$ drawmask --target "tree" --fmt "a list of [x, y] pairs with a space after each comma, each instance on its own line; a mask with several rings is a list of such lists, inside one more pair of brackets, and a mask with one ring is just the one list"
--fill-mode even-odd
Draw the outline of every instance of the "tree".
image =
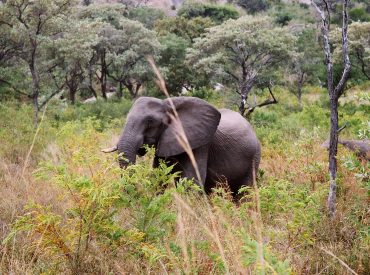
[[200, 37], [206, 30], [208, 28], [216, 24], [209, 18], [196, 17], [192, 19], [188, 19], [178, 16], [164, 19], [157, 22], [156, 26], [156, 30], [159, 36], [159, 40], [162, 45], [160, 56], [158, 63], [164, 73], [164, 76], [166, 80], [166, 85], [170, 93], [174, 95], [178, 95], [185, 88], [189, 90], [207, 85], [209, 82], [203, 74], [195, 70], [185, 62], [186, 53], [187, 49], [191, 46], [195, 38]]
[[122, 86], [126, 87], [131, 97], [135, 99], [142, 84], [150, 79], [151, 72], [145, 58], [150, 55], [155, 57], [159, 54], [160, 45], [154, 32], [147, 29], [139, 22], [127, 19], [121, 19], [119, 25], [119, 29], [115, 30], [109, 40], [109, 47], [107, 44], [107, 63], [110, 64], [110, 68], [107, 74], [119, 84], [119, 91], [122, 91]]
[[70, 28], [64, 32], [62, 36], [52, 42], [49, 48], [50, 54], [45, 58], [49, 59], [50, 67], [49, 72], [58, 90], [60, 90], [64, 87], [67, 87], [70, 101], [73, 105], [75, 103], [76, 95], [83, 81], [88, 75], [88, 69], [90, 60], [93, 58], [94, 52], [93, 48], [98, 44], [98, 31], [104, 23], [96, 22], [89, 22], [85, 20], [77, 20], [75, 21], [71, 21]]
[[324, 47], [325, 61], [327, 73], [327, 84], [330, 101], [330, 133], [329, 156], [329, 165], [330, 187], [328, 199], [328, 208], [330, 216], [334, 216], [336, 210], [335, 206], [336, 200], [336, 192], [337, 186], [336, 182], [337, 166], [337, 161], [336, 159], [337, 153], [339, 125], [338, 120], [338, 100], [343, 93], [346, 82], [348, 78], [351, 66], [349, 58], [348, 47], [348, 0], [343, 0], [342, 17], [342, 55], [344, 68], [339, 82], [335, 85], [333, 79], [333, 67], [332, 54], [330, 46], [330, 39], [329, 35], [330, 27], [330, 12], [325, 2], [324, 5], [324, 10], [317, 5], [313, 0], [312, 3], [321, 19], [321, 28]]
[[[349, 53], [351, 58], [353, 67], [359, 68], [365, 77], [370, 80], [370, 22], [354, 22], [348, 26]], [[341, 38], [342, 29], [338, 28], [331, 33], [332, 37], [333, 44], [334, 50], [334, 55], [335, 61], [340, 60], [341, 56], [342, 47]]]
[[294, 41], [294, 36], [290, 34], [283, 28], [275, 26], [270, 17], [259, 17], [245, 16], [235, 20], [229, 20], [218, 26], [210, 28], [204, 37], [196, 39], [193, 47], [189, 52], [187, 58], [189, 63], [194, 64], [195, 68], [203, 71], [212, 77], [216, 77], [221, 78], [234, 84], [237, 92], [241, 98], [239, 109], [242, 114], [245, 114], [248, 96], [254, 85], [260, 82], [259, 80], [271, 71], [273, 67], [285, 60], [292, 52]]
[[157, 21], [162, 19], [165, 18], [165, 14], [162, 10], [150, 7], [142, 6], [144, 7], [138, 7], [129, 9], [128, 12], [127, 18], [133, 20], [135, 20], [141, 22], [145, 27], [149, 29], [153, 29], [154, 28]]
[[164, 36], [170, 33], [174, 34], [187, 40], [191, 43], [193, 43], [195, 38], [200, 37], [206, 30], [206, 29], [215, 25], [215, 24], [210, 18], [197, 17], [190, 19], [186, 19], [185, 17], [181, 17], [177, 16], [178, 17], [170, 17], [165, 19], [159, 20], [156, 24], [156, 30], [160, 36]]
[[183, 88], [190, 90], [194, 88], [199, 88], [203, 86], [207, 86], [209, 82], [207, 78], [199, 72], [194, 70], [189, 66], [185, 62], [186, 52], [191, 43], [187, 40], [172, 33], [166, 35], [159, 38], [162, 45], [162, 48], [159, 61], [158, 62], [164, 72], [164, 76], [166, 81], [166, 86], [170, 94], [175, 95], [179, 95], [182, 91]]
[[320, 52], [319, 44], [316, 38], [316, 30], [313, 28], [305, 28], [297, 35], [296, 46], [296, 52], [292, 59], [291, 67], [288, 71], [288, 76], [290, 81], [293, 85], [290, 89], [293, 94], [297, 97], [300, 107], [301, 106], [302, 92], [303, 85], [308, 81], [314, 82], [320, 75], [323, 67], [322, 58]]
[[88, 70], [89, 71], [88, 75], [89, 89], [96, 98], [97, 94], [93, 86], [94, 79], [96, 78], [100, 85], [102, 96], [106, 101], [107, 97], [107, 80], [110, 64], [107, 60], [107, 55], [109, 51], [110, 43], [110, 39], [114, 38], [117, 34], [117, 30], [120, 26], [120, 21], [127, 12], [126, 7], [120, 4], [110, 5], [112, 4], [106, 4], [100, 5], [95, 4], [82, 8], [79, 12], [79, 18], [89, 20], [92, 22], [100, 21], [105, 23], [98, 31], [98, 42], [94, 48], [95, 51], [89, 63]]
[[37, 121], [37, 116], [39, 109], [40, 84], [41, 74], [38, 61], [40, 56], [40, 51], [45, 43], [53, 37], [62, 32], [63, 27], [71, 8], [73, 0], [57, 0], [53, 1], [49, 0], [9, 0], [0, 6], [0, 26], [7, 34], [9, 46], [14, 49], [17, 49], [15, 56], [27, 64], [29, 72], [32, 78], [32, 90], [26, 95], [32, 100], [35, 112], [35, 121]]

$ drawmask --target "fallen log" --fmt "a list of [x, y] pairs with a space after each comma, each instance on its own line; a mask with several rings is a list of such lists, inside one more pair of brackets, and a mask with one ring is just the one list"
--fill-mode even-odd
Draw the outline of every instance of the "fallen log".
[[[370, 140], [351, 140], [339, 139], [337, 143], [341, 144], [347, 148], [355, 153], [358, 158], [370, 161]], [[326, 149], [329, 149], [329, 139], [328, 139], [323, 143], [320, 146]]]

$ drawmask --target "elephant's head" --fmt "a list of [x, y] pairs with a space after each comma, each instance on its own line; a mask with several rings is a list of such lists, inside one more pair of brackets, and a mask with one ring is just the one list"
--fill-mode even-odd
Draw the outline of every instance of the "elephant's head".
[[156, 155], [160, 157], [167, 157], [177, 155], [185, 152], [184, 148], [178, 142], [176, 136], [178, 132], [173, 114], [174, 112], [169, 100], [171, 100], [180, 120], [185, 133], [192, 149], [205, 145], [211, 141], [219, 123], [221, 114], [216, 109], [205, 101], [197, 98], [189, 97], [179, 97], [163, 100], [147, 97], [140, 97], [133, 105], [127, 117], [126, 124], [116, 147], [119, 153], [123, 153], [128, 162], [121, 158], [119, 162], [121, 167], [125, 167], [128, 163], [135, 163], [136, 159], [136, 155], [142, 155], [143, 151], [142, 146], [145, 144], [156, 147]]

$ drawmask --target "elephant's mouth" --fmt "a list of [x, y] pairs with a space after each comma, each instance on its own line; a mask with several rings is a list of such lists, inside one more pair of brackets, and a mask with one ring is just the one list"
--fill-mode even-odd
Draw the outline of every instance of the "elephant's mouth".
[[159, 138], [155, 137], [145, 137], [144, 140], [144, 144], [148, 145], [149, 146], [155, 146], [157, 143], [157, 139]]
[[141, 147], [137, 150], [137, 155], [142, 156], [144, 156], [146, 154], [146, 150], [143, 146]]

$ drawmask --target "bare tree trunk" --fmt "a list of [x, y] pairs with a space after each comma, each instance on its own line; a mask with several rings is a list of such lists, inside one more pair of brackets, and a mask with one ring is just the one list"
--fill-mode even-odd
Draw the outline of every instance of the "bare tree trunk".
[[349, 75], [350, 69], [350, 62], [348, 52], [348, 0], [343, 0], [343, 14], [342, 37], [342, 49], [344, 68], [341, 78], [338, 84], [334, 88], [333, 77], [333, 67], [331, 59], [330, 41], [329, 37], [330, 15], [328, 8], [326, 11], [328, 15], [329, 20], [324, 12], [312, 1], [313, 5], [316, 9], [321, 18], [322, 22], [321, 27], [324, 45], [325, 59], [327, 70], [327, 79], [328, 91], [330, 99], [330, 109], [331, 109], [330, 126], [329, 161], [330, 189], [327, 203], [329, 214], [332, 218], [335, 215], [336, 207], [335, 208], [337, 184], [336, 185], [337, 166], [337, 162], [336, 158], [337, 154], [338, 136], [338, 98], [343, 94], [344, 87]]
[[330, 186], [328, 200], [327, 204], [328, 206], [329, 213], [332, 217], [335, 213], [336, 194], [337, 186], [336, 182], [337, 168], [337, 162], [336, 155], [337, 157], [338, 135], [338, 100], [332, 97], [330, 100], [330, 106], [331, 110], [330, 119], [330, 128], [329, 161], [329, 166]]

